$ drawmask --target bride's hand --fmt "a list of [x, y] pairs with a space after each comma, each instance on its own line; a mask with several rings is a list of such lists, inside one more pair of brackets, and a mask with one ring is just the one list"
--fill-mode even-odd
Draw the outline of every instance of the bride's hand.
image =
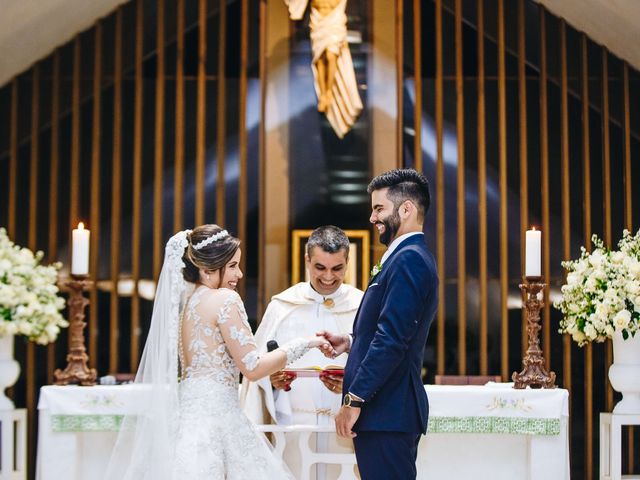
[[309, 338], [309, 346], [313, 348], [318, 348], [325, 356], [332, 359], [335, 352], [334, 349], [329, 341], [325, 337], [321, 336], [314, 336]]
[[321, 347], [321, 346], [329, 343], [324, 337], [320, 336], [310, 336], [312, 337], [308, 337], [309, 345], [309, 346], [313, 348], [317, 347]]

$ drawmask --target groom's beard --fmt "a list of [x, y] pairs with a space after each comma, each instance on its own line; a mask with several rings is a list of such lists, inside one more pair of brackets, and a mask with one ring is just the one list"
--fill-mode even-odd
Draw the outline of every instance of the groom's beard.
[[399, 215], [397, 207], [390, 216], [376, 223], [383, 223], [385, 228], [384, 232], [380, 234], [379, 239], [382, 244], [389, 246], [392, 240], [396, 235], [400, 227], [401, 221]]

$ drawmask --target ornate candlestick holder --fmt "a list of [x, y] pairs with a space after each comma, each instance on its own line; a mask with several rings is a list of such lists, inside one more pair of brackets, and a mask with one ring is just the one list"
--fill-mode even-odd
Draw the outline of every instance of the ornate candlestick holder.
[[540, 311], [545, 303], [538, 298], [538, 293], [543, 290], [546, 285], [541, 282], [542, 277], [525, 277], [524, 282], [520, 284], [520, 288], [523, 293], [524, 299], [524, 304], [527, 320], [528, 348], [523, 359], [523, 371], [512, 373], [512, 378], [514, 382], [514, 388], [519, 389], [523, 389], [529, 386], [532, 388], [556, 388], [555, 381], [557, 375], [553, 372], [548, 373], [544, 365], [544, 361], [539, 340], [539, 333], [541, 329], [540, 322]]
[[84, 335], [83, 331], [86, 325], [84, 310], [90, 301], [82, 294], [94, 283], [83, 276], [72, 275], [71, 278], [61, 283], [61, 288], [69, 293], [68, 303], [69, 311], [69, 352], [67, 356], [67, 365], [64, 370], [56, 369], [54, 373], [54, 385], [79, 384], [85, 386], [95, 385], [97, 376], [96, 370], [88, 368], [87, 363], [89, 358], [86, 352]]

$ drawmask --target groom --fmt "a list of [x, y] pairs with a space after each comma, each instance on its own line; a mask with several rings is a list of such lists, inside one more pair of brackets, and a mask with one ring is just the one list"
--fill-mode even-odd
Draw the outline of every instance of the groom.
[[343, 383], [344, 402], [335, 420], [338, 435], [353, 438], [359, 469], [363, 480], [415, 479], [417, 447], [421, 435], [427, 432], [428, 402], [421, 378], [421, 368], [428, 331], [437, 307], [438, 295], [438, 280], [434, 258], [426, 246], [423, 231], [424, 219], [430, 204], [429, 182], [423, 175], [412, 169], [400, 169], [387, 172], [373, 179], [368, 187], [372, 205], [370, 221], [378, 230], [381, 242], [389, 247], [381, 259], [381, 268], [375, 268], [354, 322], [352, 336], [321, 332], [333, 346], [333, 355], [349, 352]]

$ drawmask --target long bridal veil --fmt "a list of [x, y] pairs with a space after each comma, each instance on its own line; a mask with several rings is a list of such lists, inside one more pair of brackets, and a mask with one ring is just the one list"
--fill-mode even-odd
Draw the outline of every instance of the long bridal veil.
[[105, 474], [105, 480], [168, 480], [172, 476], [176, 434], [178, 425], [178, 381], [179, 375], [178, 350], [180, 314], [189, 292], [182, 275], [183, 264], [182, 257], [188, 242], [187, 238], [188, 230], [176, 234], [167, 242], [164, 261], [156, 292], [150, 329], [136, 377], [128, 412], [123, 419], [114, 449]]

